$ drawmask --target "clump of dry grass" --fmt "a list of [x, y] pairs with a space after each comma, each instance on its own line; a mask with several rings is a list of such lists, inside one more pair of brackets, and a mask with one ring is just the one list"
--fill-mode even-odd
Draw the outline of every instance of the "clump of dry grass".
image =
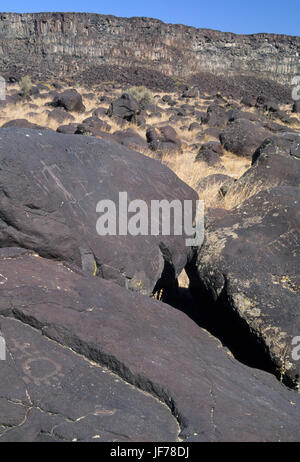
[[133, 86], [126, 90], [126, 94], [127, 93], [136, 99], [139, 104], [142, 105], [150, 104], [154, 104], [154, 101], [153, 94], [147, 87], [143, 86]]
[[23, 93], [25, 97], [29, 97], [30, 93], [30, 91], [32, 88], [32, 83], [31, 79], [29, 75], [26, 75], [22, 77], [19, 84], [21, 92]]
[[265, 182], [260, 182], [258, 181], [254, 183], [245, 183], [242, 187], [240, 184], [236, 185], [233, 184], [227, 193], [224, 197], [222, 201], [222, 207], [226, 209], [231, 209], [235, 207], [263, 190], [270, 189], [270, 188], [278, 186], [278, 184], [276, 181], [267, 183]]
[[[225, 150], [222, 160], [222, 165], [213, 167], [208, 166], [205, 162], [195, 162], [195, 153], [187, 150], [182, 153], [171, 153], [163, 154], [161, 162], [174, 171], [179, 178], [198, 192], [199, 198], [205, 200], [206, 207], [219, 206], [217, 207], [224, 206], [218, 193], [220, 187], [219, 183], [211, 183], [208, 189], [204, 191], [199, 191], [198, 185], [201, 179], [214, 174], [224, 174], [234, 178], [238, 178], [249, 168], [251, 163], [250, 160], [240, 157]], [[155, 153], [150, 154], [151, 157], [155, 157]]]

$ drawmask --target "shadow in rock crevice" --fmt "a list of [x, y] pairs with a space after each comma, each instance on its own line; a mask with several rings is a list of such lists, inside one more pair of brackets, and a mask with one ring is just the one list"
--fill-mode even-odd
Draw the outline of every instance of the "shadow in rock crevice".
[[[185, 288], [178, 288], [176, 295], [172, 297], [170, 293], [162, 300], [177, 309], [183, 312], [193, 320], [199, 327], [203, 328], [219, 340], [220, 340], [224, 347], [229, 349], [235, 359], [249, 367], [259, 369], [275, 375], [280, 380], [280, 372], [273, 362], [267, 349], [261, 338], [260, 340], [250, 328], [248, 324], [229, 308], [229, 301], [227, 296], [226, 285], [216, 302], [211, 299], [205, 288], [201, 286], [201, 282], [197, 281], [197, 287], [192, 290]], [[294, 388], [294, 385], [288, 377], [284, 377], [283, 383], [290, 388]]]

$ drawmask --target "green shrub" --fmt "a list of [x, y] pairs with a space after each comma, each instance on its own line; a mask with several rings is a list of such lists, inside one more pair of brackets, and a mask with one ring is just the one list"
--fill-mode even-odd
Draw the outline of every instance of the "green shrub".
[[147, 88], [143, 86], [134, 86], [125, 91], [136, 99], [141, 106], [142, 106], [146, 104], [154, 104], [154, 101], [152, 92]]

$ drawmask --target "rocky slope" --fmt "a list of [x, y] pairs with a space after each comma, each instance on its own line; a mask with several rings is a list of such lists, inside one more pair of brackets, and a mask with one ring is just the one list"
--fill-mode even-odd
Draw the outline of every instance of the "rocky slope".
[[211, 72], [215, 74], [237, 74], [258, 76], [286, 84], [290, 83], [291, 77], [299, 73], [300, 38], [274, 34], [239, 35], [178, 25], [166, 24], [158, 20], [149, 18], [132, 18], [128, 19], [94, 14], [74, 13], [49, 13], [27, 14], [1, 13], [0, 18], [0, 72], [23, 72], [45, 76], [79, 72], [96, 66], [149, 67], [169, 76], [185, 77], [190, 74], [201, 72]]
[[[31, 83], [7, 81], [7, 99], [0, 102], [0, 334], [6, 342], [6, 360], [0, 360], [0, 442], [35, 441], [158, 441], [300, 441], [300, 369], [299, 340], [300, 256], [300, 113], [288, 87], [249, 76], [216, 76], [203, 72], [193, 76], [202, 84], [166, 92], [152, 91], [146, 88], [127, 88], [136, 71], [117, 65], [105, 66], [101, 69], [124, 69], [121, 80], [109, 83], [74, 85], [69, 76]], [[99, 201], [109, 199], [118, 206], [119, 192], [127, 191], [127, 200], [142, 199], [148, 204], [153, 199], [180, 200], [200, 198], [205, 201], [205, 239], [201, 247], [187, 248], [183, 235], [131, 235], [107, 235], [98, 235]], [[161, 75], [167, 84], [172, 78], [141, 67], [138, 74], [157, 84], [156, 76]], [[116, 71], [111, 77], [121, 77]]]

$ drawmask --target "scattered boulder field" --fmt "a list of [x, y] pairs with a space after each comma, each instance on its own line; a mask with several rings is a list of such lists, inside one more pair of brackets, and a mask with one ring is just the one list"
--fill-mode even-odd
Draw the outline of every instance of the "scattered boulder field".
[[[7, 100], [1, 103], [0, 127], [0, 335], [6, 340], [6, 361], [0, 361], [0, 442], [29, 441], [189, 442], [254, 441], [300, 441], [300, 362], [295, 356], [295, 338], [300, 336], [300, 123], [298, 104], [289, 100], [279, 84], [265, 85], [265, 94], [248, 91], [244, 96], [210, 89], [214, 81], [207, 80], [206, 91], [194, 81], [167, 92], [164, 86], [155, 90], [113, 82], [77, 87], [66, 81], [35, 81], [29, 92], [22, 92], [12, 75], [7, 82]], [[119, 204], [121, 193], [127, 193], [126, 201], [143, 200], [149, 207], [152, 200], [205, 202], [205, 236], [203, 245], [188, 248], [185, 235], [100, 235], [97, 231], [98, 203], [104, 200]]]

